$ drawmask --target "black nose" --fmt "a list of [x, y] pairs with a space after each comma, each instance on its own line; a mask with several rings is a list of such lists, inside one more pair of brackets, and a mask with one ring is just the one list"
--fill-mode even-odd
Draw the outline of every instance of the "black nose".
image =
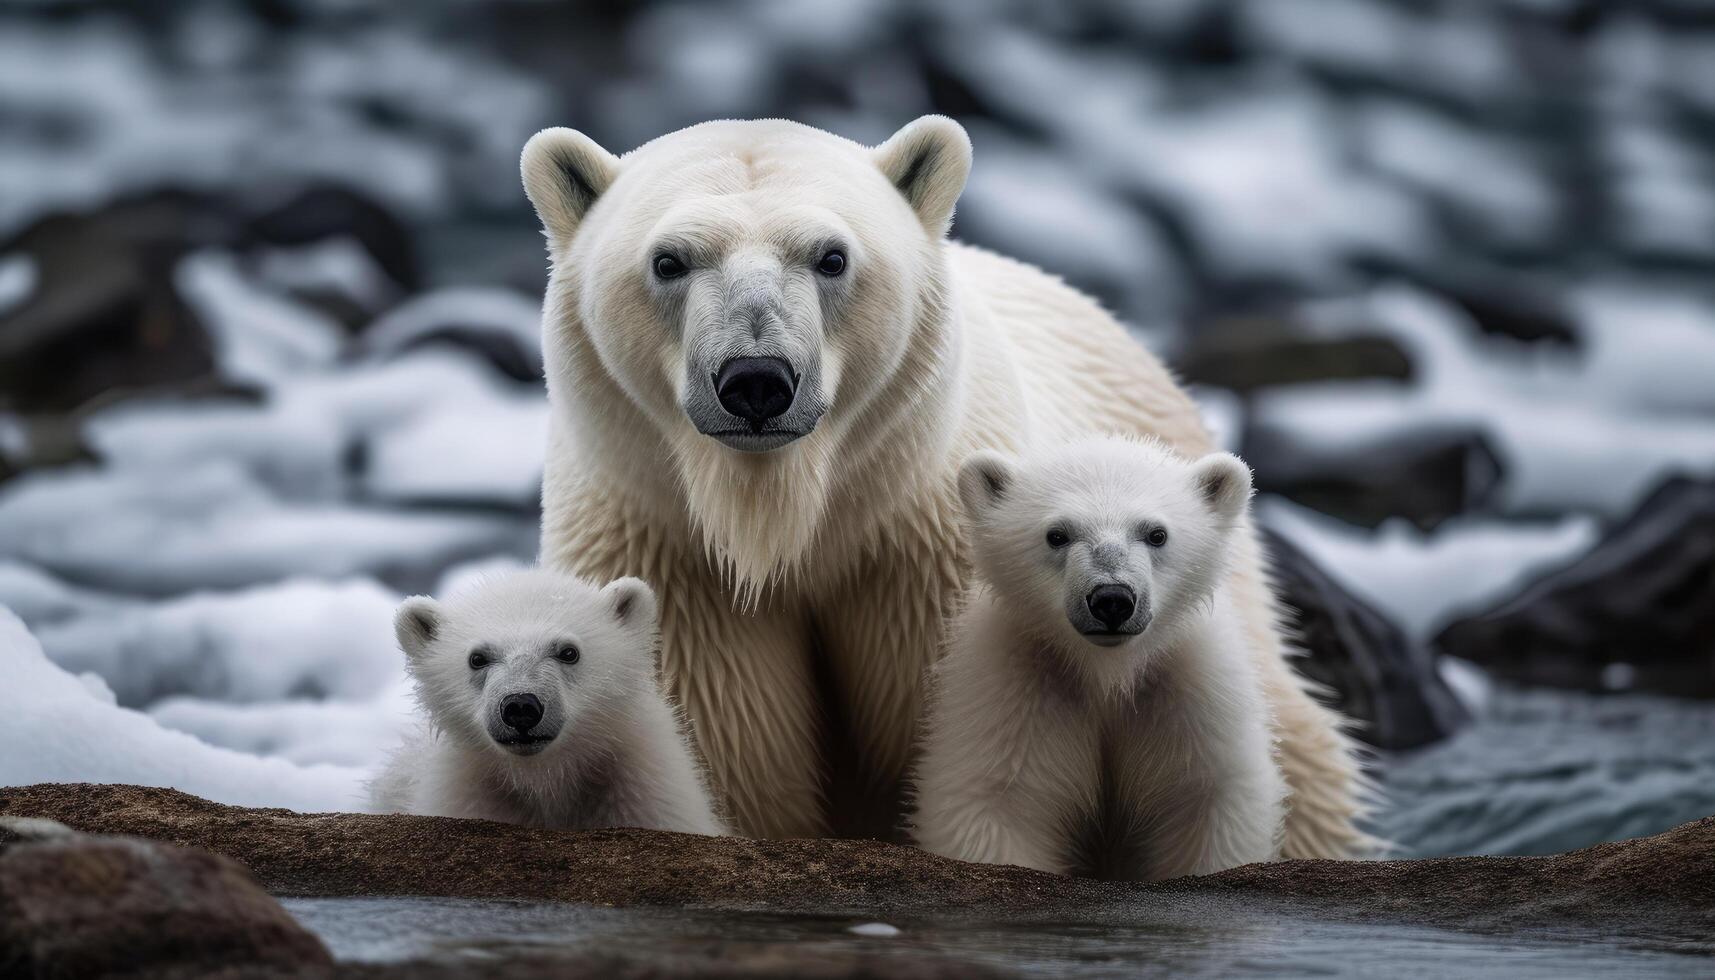
[[1091, 591], [1086, 598], [1086, 604], [1092, 615], [1110, 631], [1116, 631], [1131, 618], [1136, 608], [1135, 594], [1131, 588], [1121, 585], [1102, 585]]
[[722, 366], [715, 379], [716, 396], [726, 411], [755, 425], [780, 416], [790, 408], [795, 395], [796, 379], [789, 363], [781, 358], [744, 357], [731, 359]]
[[501, 718], [504, 724], [522, 734], [528, 733], [542, 719], [543, 709], [541, 701], [534, 694], [515, 694], [504, 697], [501, 706]]

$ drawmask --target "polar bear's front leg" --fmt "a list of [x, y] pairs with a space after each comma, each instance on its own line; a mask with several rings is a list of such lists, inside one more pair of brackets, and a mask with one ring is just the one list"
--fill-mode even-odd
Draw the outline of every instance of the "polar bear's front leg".
[[1211, 873], [1246, 864], [1274, 860], [1278, 853], [1283, 814], [1281, 802], [1285, 787], [1276, 772], [1259, 772], [1241, 775], [1233, 773], [1213, 784], [1180, 785], [1151, 822], [1143, 853], [1146, 861], [1138, 877], [1156, 880]]
[[711, 785], [736, 833], [762, 837], [812, 837], [827, 833], [821, 753], [822, 720], [809, 658], [812, 640], [802, 618], [766, 609], [749, 612], [738, 610], [712, 575], [659, 588], [662, 605], [662, 673], [666, 688], [686, 713], [698, 751], [708, 767]]

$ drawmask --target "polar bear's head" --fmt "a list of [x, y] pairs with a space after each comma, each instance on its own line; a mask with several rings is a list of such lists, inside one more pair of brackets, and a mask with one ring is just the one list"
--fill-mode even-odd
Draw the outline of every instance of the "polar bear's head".
[[590, 728], [608, 727], [649, 680], [656, 623], [656, 602], [650, 586], [635, 578], [619, 578], [601, 589], [571, 577], [531, 569], [491, 579], [441, 602], [421, 595], [407, 599], [396, 612], [395, 629], [424, 708], [437, 731], [470, 747], [485, 747], [514, 756], [533, 756], [592, 741]]
[[1081, 441], [1020, 459], [991, 451], [975, 453], [960, 469], [959, 491], [970, 522], [976, 567], [1004, 605], [1062, 648], [1125, 647], [1148, 649], [1169, 640], [1197, 607], [1210, 599], [1226, 561], [1230, 532], [1243, 521], [1252, 486], [1249, 470], [1236, 456], [1215, 452], [1192, 462], [1157, 443], [1113, 437]]
[[[523, 182], [548, 235], [553, 269], [543, 326], [550, 387], [585, 426], [646, 424], [671, 451], [694, 515], [743, 578], [790, 560], [813, 539], [835, 465], [854, 462], [858, 445], [918, 411], [924, 390], [940, 382], [933, 369], [955, 349], [940, 326], [947, 316], [943, 240], [970, 167], [971, 149], [963, 129], [947, 118], [919, 118], [876, 148], [782, 120], [711, 122], [672, 133], [618, 158], [575, 130], [549, 128], [529, 140], [522, 157]], [[638, 431], [623, 434], [637, 448]]]

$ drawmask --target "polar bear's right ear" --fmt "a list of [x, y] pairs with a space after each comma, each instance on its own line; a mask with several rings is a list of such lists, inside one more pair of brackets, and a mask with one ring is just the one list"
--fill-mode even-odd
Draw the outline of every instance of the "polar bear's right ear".
[[972, 149], [968, 135], [958, 123], [943, 115], [926, 115], [905, 126], [873, 151], [879, 168], [913, 208], [924, 226], [934, 238], [939, 239], [947, 233], [956, 202], [964, 187], [972, 166]]
[[655, 593], [647, 583], [636, 577], [624, 577], [613, 581], [603, 587], [601, 594], [609, 610], [622, 627], [630, 629], [651, 628], [655, 625], [657, 614], [657, 604]]
[[441, 625], [441, 615], [439, 605], [433, 599], [425, 596], [408, 597], [399, 607], [394, 618], [395, 635], [401, 648], [412, 663], [420, 661], [425, 654], [429, 643], [433, 640]]
[[579, 131], [557, 127], [541, 130], [526, 143], [521, 156], [521, 170], [525, 191], [551, 239], [562, 244], [569, 241], [589, 209], [618, 175], [619, 159]]
[[1005, 498], [1011, 488], [1015, 473], [1015, 460], [1011, 457], [995, 450], [981, 450], [968, 457], [960, 468], [958, 479], [959, 492], [966, 514], [973, 518], [984, 516]]

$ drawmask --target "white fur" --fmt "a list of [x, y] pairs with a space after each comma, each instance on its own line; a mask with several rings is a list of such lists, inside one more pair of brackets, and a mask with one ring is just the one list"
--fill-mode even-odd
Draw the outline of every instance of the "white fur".
[[[571, 577], [531, 569], [492, 579], [443, 602], [415, 596], [399, 607], [395, 626], [428, 724], [401, 749], [372, 787], [373, 805], [379, 811], [479, 818], [550, 828], [640, 827], [714, 835], [723, 832], [682, 733], [680, 721], [659, 688], [653, 657], [657, 617], [655, 597], [647, 585], [636, 579], [620, 579], [601, 589]], [[495, 739], [515, 734], [499, 719], [503, 697], [526, 693], [536, 696], [546, 709], [535, 731], [552, 740], [530, 755], [517, 754]], [[474, 670], [468, 658], [479, 650], [490, 662]], [[570, 646], [578, 650], [575, 664], [555, 658]]]
[[[993, 452], [972, 457], [960, 476], [982, 585], [950, 627], [948, 654], [936, 669], [917, 781], [916, 836], [928, 850], [965, 860], [1021, 865], [1055, 872], [1157, 880], [1278, 858], [1287, 790], [1272, 752], [1270, 707], [1240, 620], [1223, 584], [1232, 535], [1243, 526], [1250, 486], [1249, 470], [1227, 453], [1187, 462], [1160, 444], [1113, 438], [1086, 441], [1014, 461]], [[1099, 646], [1076, 626], [1078, 606], [1096, 584], [1130, 586], [1151, 617], [1136, 636]], [[1067, 537], [1059, 548], [1046, 542], [1050, 528]], [[1158, 547], [1146, 539], [1158, 527], [1168, 535]]]
[[[573, 130], [546, 130], [528, 143], [522, 161], [523, 180], [547, 233], [552, 272], [544, 304], [543, 335], [551, 409], [540, 560], [592, 580], [638, 575], [662, 593], [662, 676], [689, 718], [715, 790], [740, 831], [763, 836], [896, 833], [927, 669], [938, 657], [947, 614], [967, 591], [970, 568], [954, 480], [959, 462], [971, 452], [1109, 432], [1157, 436], [1189, 456], [1212, 448], [1196, 407], [1161, 364], [1093, 302], [1042, 271], [943, 237], [972, 159], [968, 138], [952, 120], [925, 116], [874, 148], [783, 120], [711, 122], [669, 134], [617, 158]], [[1286, 852], [1295, 857], [1352, 855], [1366, 843], [1353, 824], [1360, 784], [1351, 745], [1291, 669], [1257, 541], [1248, 529], [1234, 538], [1230, 593], [1276, 712], [1281, 763], [1294, 792]], [[710, 372], [723, 355], [786, 357], [803, 377], [795, 422], [802, 435], [765, 451], [743, 451], [697, 428], [710, 409]], [[817, 277], [813, 263], [829, 241], [848, 249], [849, 266], [840, 277]], [[688, 272], [668, 282], [652, 276], [651, 257], [666, 247], [682, 252]]]

